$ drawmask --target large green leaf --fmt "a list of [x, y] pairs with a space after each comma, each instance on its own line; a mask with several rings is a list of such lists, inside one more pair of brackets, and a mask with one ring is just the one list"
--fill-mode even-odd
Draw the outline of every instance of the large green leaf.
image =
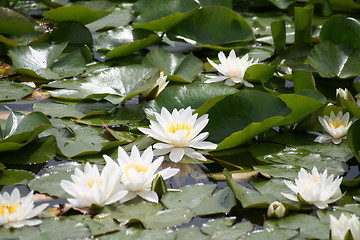
[[86, 82], [81, 85], [79, 90], [81, 95], [89, 98], [94, 97], [103, 97], [114, 104], [119, 104], [117, 103], [124, 102], [139, 94], [147, 89], [155, 83], [159, 76], [159, 72], [158, 69], [149, 66], [139, 65], [128, 65], [121, 67], [113, 67], [100, 72], [89, 77]]
[[224, 172], [226, 179], [227, 183], [234, 193], [236, 198], [241, 202], [242, 207], [247, 208], [266, 208], [269, 204], [277, 199], [273, 196], [269, 194], [262, 194], [255, 190], [248, 188], [245, 187], [235, 181], [231, 176], [229, 172], [225, 169]]
[[149, 31], [141, 30], [134, 30], [129, 27], [124, 27], [107, 31], [101, 34], [98, 38], [95, 44], [95, 48], [98, 52], [103, 51], [107, 51], [105, 58], [111, 58], [129, 55], [134, 52], [142, 49], [159, 41], [160, 39], [157, 34]]
[[353, 18], [339, 15], [335, 15], [327, 19], [323, 25], [321, 29], [320, 36], [320, 41], [324, 41], [328, 40], [335, 44], [340, 44], [348, 46], [352, 48], [356, 48], [360, 47], [359, 41], [353, 41], [360, 38], [360, 25], [359, 21]]
[[60, 56], [67, 45], [67, 43], [61, 43], [56, 45], [43, 43], [31, 46], [21, 46], [14, 48], [9, 51], [9, 55], [13, 62], [15, 70], [19, 73], [45, 79], [56, 79], [75, 76], [84, 71], [85, 67], [85, 61], [80, 51], [78, 50], [72, 52], [64, 56]]
[[197, 75], [201, 72], [203, 68], [203, 64], [201, 60], [197, 58], [191, 53], [186, 55], [179, 53], [170, 53], [162, 49], [153, 49], [146, 55], [142, 62], [143, 64], [152, 66], [164, 69], [164, 74], [167, 75], [169, 80], [184, 82], [192, 82]]
[[179, 38], [189, 42], [189, 43], [205, 47], [214, 47], [223, 45], [229, 43], [236, 43], [228, 48], [235, 48], [242, 45], [241, 43], [253, 41], [253, 33], [251, 28], [245, 20], [235, 12], [228, 8], [217, 6], [211, 6], [209, 7], [204, 7], [195, 11], [191, 16], [177, 25], [169, 31], [169, 37], [174, 39]]
[[217, 103], [208, 111], [209, 117], [209, 122], [204, 131], [209, 131], [210, 134], [208, 140], [215, 142], [219, 142], [236, 132], [243, 130], [251, 124], [257, 127], [253, 127], [253, 134], [245, 136], [249, 140], [257, 134], [274, 126], [278, 123], [280, 119], [279, 117], [286, 117], [291, 111], [282, 100], [269, 94], [262, 92], [250, 90], [244, 90], [226, 97]]
[[7, 81], [0, 81], [0, 101], [9, 100], [20, 99], [32, 93], [34, 89], [31, 87], [24, 84]]
[[309, 53], [308, 58], [310, 63], [312, 67], [316, 69], [322, 77], [331, 78], [333, 77], [346, 78], [359, 75], [360, 71], [358, 67], [358, 63], [360, 60], [360, 48], [354, 49], [347, 47], [343, 45], [336, 45], [333, 43], [328, 41], [324, 41], [319, 44]]
[[86, 26], [89, 30], [93, 32], [106, 27], [118, 27], [126, 25], [131, 21], [132, 16], [129, 9], [117, 9], [113, 11], [108, 15], [96, 21], [86, 24]]
[[75, 5], [71, 6], [69, 6], [61, 7], [49, 10], [43, 13], [44, 17], [51, 19], [58, 22], [67, 21], [76, 21], [81, 23], [85, 25], [86, 24], [93, 22], [109, 14], [110, 12], [102, 10], [92, 10], [85, 6]]
[[147, 5], [143, 12], [135, 19], [134, 24], [135, 22], [134, 28], [141, 28], [150, 30], [155, 31], [166, 31], [185, 19], [191, 15], [194, 9], [198, 8], [199, 6], [195, 1], [189, 0], [175, 0], [171, 1], [165, 0], [154, 0], [151, 4]]
[[45, 115], [39, 112], [33, 112], [27, 115], [18, 112], [12, 111], [8, 118], [6, 124], [4, 132], [4, 138], [0, 139], [0, 152], [9, 151], [13, 151], [17, 150], [33, 141], [37, 139], [39, 133], [40, 133], [51, 127], [51, 123], [50, 122]]
[[11, 164], [22, 164], [43, 163], [52, 160], [55, 156], [57, 151], [57, 147], [54, 136], [50, 136], [48, 137], [40, 138], [30, 143], [23, 147], [18, 151], [6, 151], [1, 153], [2, 157], [1, 158], [1, 162]]
[[160, 112], [162, 107], [164, 107], [171, 112], [175, 107], [177, 109], [186, 108], [190, 106], [194, 109], [198, 108], [203, 105], [212, 105], [212, 99], [216, 97], [223, 97], [238, 92], [238, 90], [232, 87], [227, 86], [221, 83], [207, 84], [197, 83], [187, 85], [179, 86], [172, 86], [168, 87], [158, 95], [156, 99], [148, 104], [145, 108], [147, 114], [152, 115], [156, 112]]
[[34, 173], [23, 170], [13, 169], [5, 169], [1, 171], [0, 172], [0, 185], [9, 185], [22, 184], [26, 184], [27, 182], [35, 177], [35, 175]]
[[1, 7], [0, 5], [0, 34], [17, 35], [24, 34], [22, 33], [30, 32], [34, 31], [35, 23], [35, 21], [25, 15], [22, 14], [14, 10], [7, 8]]
[[52, 36], [56, 42], [68, 42], [69, 44], [80, 45], [85, 45], [92, 46], [93, 42], [93, 39], [91, 34], [89, 30], [82, 24], [78, 22], [72, 21], [67, 21], [57, 24], [57, 25], [56, 29], [52, 32]]
[[360, 142], [358, 137], [360, 133], [360, 120], [356, 120], [351, 126], [348, 131], [347, 138], [347, 142], [349, 147], [354, 155], [359, 162], [360, 160]]

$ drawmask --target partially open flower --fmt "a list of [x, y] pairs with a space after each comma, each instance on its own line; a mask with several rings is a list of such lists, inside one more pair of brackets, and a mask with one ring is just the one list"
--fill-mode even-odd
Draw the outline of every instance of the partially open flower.
[[360, 240], [360, 224], [358, 219], [356, 215], [352, 214], [345, 214], [341, 213], [340, 218], [338, 219], [330, 214], [330, 222], [331, 240], [340, 240], [349, 239]]
[[268, 217], [281, 218], [285, 216], [286, 212], [286, 207], [282, 203], [278, 201], [275, 201], [271, 203], [268, 208], [267, 215]]
[[348, 112], [344, 114], [340, 111], [336, 116], [333, 111], [330, 113], [330, 117], [328, 116], [320, 117], [318, 118], [320, 123], [323, 127], [326, 133], [322, 133], [312, 132], [311, 133], [316, 134], [319, 136], [313, 141], [321, 143], [332, 141], [335, 144], [339, 144], [344, 139], [346, 139], [346, 137], [348, 130], [352, 124], [354, 122], [350, 121], [350, 116]]
[[298, 173], [298, 177], [299, 178], [295, 179], [295, 184], [289, 181], [285, 180], [285, 184], [295, 193], [295, 195], [282, 193], [282, 195], [291, 200], [315, 205], [318, 209], [323, 209], [329, 206], [327, 205], [338, 200], [342, 196], [340, 186], [342, 178], [336, 177], [334, 180], [334, 175], [327, 176], [327, 169], [322, 174], [318, 173], [317, 167], [314, 167], [311, 173], [306, 172], [302, 167]]
[[19, 228], [25, 226], [25, 225], [30, 226], [39, 225], [42, 221], [39, 219], [32, 219], [41, 213], [49, 204], [42, 204], [34, 208], [33, 194], [33, 190], [21, 201], [19, 189], [15, 188], [12, 192], [11, 195], [6, 192], [0, 195], [0, 226], [3, 226], [7, 228], [13, 227], [14, 228]]
[[[118, 162], [123, 173], [122, 178], [121, 176], [122, 187], [128, 191], [127, 195], [120, 202], [124, 202], [132, 199], [136, 197], [137, 195], [148, 201], [153, 202], [158, 202], [158, 198], [157, 193], [151, 190], [151, 186], [152, 182], [157, 175], [161, 175], [164, 180], [168, 179], [178, 173], [179, 169], [173, 168], [167, 168], [160, 171], [157, 171], [163, 161], [163, 157], [159, 157], [153, 162], [154, 155], [151, 147], [147, 148], [141, 156], [137, 147], [133, 145], [130, 157], [121, 146], [118, 149]], [[113, 161], [109, 156], [103, 155], [109, 161]]]
[[[208, 115], [206, 114], [197, 119], [197, 114], [193, 115], [190, 107], [178, 110], [175, 108], [171, 114], [164, 106], [161, 110], [161, 114], [155, 113], [156, 121], [150, 120], [150, 129], [146, 128], [139, 128], [140, 131], [162, 142], [154, 145], [154, 151], [155, 155], [162, 155], [170, 153], [169, 157], [171, 161], [178, 162], [186, 155], [192, 158], [203, 160], [207, 159], [202, 155], [207, 153], [207, 150], [215, 149], [217, 145], [213, 143], [203, 140], [207, 138], [209, 134], [208, 132], [200, 133], [208, 123]], [[200, 151], [196, 151], [195, 149], [200, 149]]]
[[87, 162], [85, 166], [84, 172], [77, 168], [75, 168], [75, 174], [71, 176], [73, 182], [62, 180], [60, 184], [63, 189], [74, 198], [69, 198], [67, 199], [73, 207], [88, 207], [94, 204], [104, 206], [118, 201], [126, 195], [128, 191], [123, 189], [121, 186], [121, 180], [122, 172], [118, 165], [112, 161], [107, 161], [107, 162], [100, 175], [97, 165], [92, 166]]
[[243, 83], [246, 87], [254, 87], [252, 84], [243, 79], [247, 68], [251, 66], [258, 63], [258, 60], [249, 59], [248, 54], [245, 54], [242, 58], [236, 57], [235, 51], [231, 50], [227, 59], [222, 51], [217, 55], [221, 64], [216, 64], [209, 59], [207, 59], [210, 64], [220, 73], [224, 76], [213, 77], [205, 81], [205, 83], [220, 82], [226, 80], [225, 83], [226, 85], [233, 86], [239, 83]]
[[167, 76], [164, 76], [164, 72], [162, 70], [160, 73], [160, 77], [157, 79], [155, 83], [146, 90], [141, 93], [141, 96], [145, 98], [150, 96], [151, 95], [155, 97], [162, 91], [163, 91], [168, 84], [169, 82], [165, 80], [167, 80]]

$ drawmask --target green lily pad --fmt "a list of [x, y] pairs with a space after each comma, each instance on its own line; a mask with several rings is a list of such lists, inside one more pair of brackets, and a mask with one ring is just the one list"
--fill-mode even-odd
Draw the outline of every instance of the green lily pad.
[[[215, 48], [228, 43], [235, 43], [227, 49], [242, 47], [243, 43], [250, 43], [253, 39], [253, 33], [251, 28], [245, 20], [235, 12], [229, 8], [218, 6], [208, 6], [197, 10], [189, 17], [178, 24], [168, 32], [169, 39], [183, 39], [189, 43], [197, 46]], [[218, 34], [213, 34], [215, 32]]]
[[23, 170], [13, 169], [5, 169], [1, 171], [0, 172], [0, 185], [7, 185], [24, 184], [28, 183], [31, 179], [35, 178], [35, 174], [34, 173]]
[[240, 201], [243, 208], [267, 208], [269, 204], [278, 199], [275, 198], [275, 197], [269, 194], [262, 194], [253, 189], [247, 188], [236, 182], [232, 178], [228, 171], [225, 168], [224, 172], [228, 184], [234, 193], [236, 198]]
[[24, 84], [7, 81], [0, 81], [0, 101], [4, 101], [10, 100], [19, 99], [23, 98], [32, 93], [34, 89], [31, 87]]
[[351, 125], [351, 126], [348, 131], [347, 138], [347, 142], [349, 147], [351, 151], [358, 161], [360, 161], [360, 142], [357, 137], [360, 131], [360, 121], [358, 120]]
[[196, 2], [189, 0], [176, 1], [160, 0], [156, 0], [146, 6], [146, 9], [135, 19], [134, 24], [135, 22], [134, 28], [140, 28], [155, 31], [164, 31], [164, 32], [168, 30], [191, 15], [194, 9], [198, 8], [199, 6]]
[[164, 107], [171, 112], [174, 108], [178, 109], [185, 108], [190, 106], [194, 109], [196, 109], [202, 106], [204, 106], [198, 110], [202, 113], [206, 113], [206, 110], [202, 110], [206, 108], [206, 109], [214, 104], [213, 102], [215, 98], [223, 98], [228, 95], [238, 92], [238, 90], [232, 87], [227, 86], [221, 83], [208, 84], [198, 83], [188, 84], [190, 85], [176, 86], [170, 86], [165, 89], [158, 95], [156, 99], [148, 104], [145, 108], [147, 114], [152, 115], [156, 112], [160, 112], [162, 107]]
[[320, 36], [320, 41], [326, 41], [326, 40], [330, 41], [334, 44], [341, 44], [352, 48], [356, 48], [360, 47], [360, 44], [353, 40], [360, 38], [360, 22], [353, 18], [339, 15], [335, 15], [327, 19], [323, 25], [321, 29]]
[[95, 21], [88, 24], [86, 24], [86, 26], [89, 30], [93, 32], [107, 27], [118, 27], [126, 25], [131, 21], [132, 16], [129, 9], [117, 9], [115, 10], [114, 10], [108, 15]]
[[93, 39], [91, 34], [89, 30], [82, 24], [78, 22], [72, 21], [65, 21], [65, 22], [58, 23], [56, 28], [51, 34], [55, 41], [60, 42], [67, 42], [72, 45], [78, 45], [76, 46], [83, 45], [92, 46], [93, 44]]
[[32, 19], [14, 10], [0, 6], [0, 34], [17, 35], [19, 35], [27, 32], [31, 32], [35, 30], [36, 22]]
[[92, 10], [85, 6], [75, 5], [71, 6], [66, 6], [53, 9], [44, 12], [43, 17], [48, 18], [58, 22], [67, 21], [76, 21], [81, 23], [85, 25], [89, 23], [93, 22], [109, 14], [110, 12], [102, 10]]
[[75, 167], [80, 167], [80, 164], [72, 162], [68, 163], [60, 164], [43, 169], [46, 173], [33, 179], [28, 185], [30, 189], [43, 193], [49, 194], [51, 196], [55, 196], [63, 198], [71, 197], [63, 189], [59, 184], [61, 180], [67, 180], [71, 181], [71, 176], [74, 172]]
[[44, 43], [31, 46], [20, 46], [9, 50], [9, 55], [13, 62], [14, 67], [17, 72], [37, 78], [48, 79], [56, 79], [69, 77], [78, 75], [85, 70], [85, 61], [80, 51], [81, 50], [76, 50], [64, 56], [60, 57], [61, 54], [67, 45], [67, 43], [61, 43], [56, 45]]
[[331, 78], [333, 77], [346, 78], [359, 75], [360, 73], [359, 69], [357, 68], [357, 64], [360, 60], [360, 49], [354, 49], [347, 47], [343, 45], [336, 45], [333, 43], [328, 41], [324, 41], [319, 44], [309, 53], [308, 58], [310, 63], [312, 67], [316, 69], [322, 77]]
[[123, 67], [114, 67], [107, 69], [103, 71], [98, 74], [94, 74], [88, 78], [87, 82], [86, 82], [81, 85], [79, 90], [81, 95], [89, 98], [94, 97], [103, 97], [107, 100], [114, 104], [116, 104], [124, 102], [139, 94], [147, 89], [155, 83], [159, 76], [159, 72], [158, 69], [152, 67], [140, 65], [128, 65]]
[[134, 30], [130, 27], [124, 27], [120, 28], [114, 29], [103, 33], [99, 36], [95, 44], [95, 48], [98, 52], [103, 51], [107, 52], [104, 58], [112, 58], [130, 55], [132, 53], [140, 50], [161, 40], [160, 39], [157, 34], [152, 32], [139, 29], [140, 30]]
[[201, 60], [197, 58], [191, 53], [186, 55], [179, 53], [170, 53], [162, 49], [153, 49], [146, 55], [142, 62], [143, 64], [164, 69], [164, 74], [167, 75], [167, 79], [180, 82], [192, 82], [197, 75], [201, 72], [203, 68], [203, 64]]
[[17, 150], [33, 141], [37, 139], [38, 135], [42, 132], [51, 127], [51, 123], [46, 117], [45, 115], [39, 112], [33, 112], [27, 115], [25, 115], [19, 112], [11, 111], [5, 126], [4, 136], [0, 140], [0, 152], [7, 151], [13, 151]]
[[147, 228], [154, 229], [163, 228], [167, 228], [177, 226], [190, 222], [194, 215], [189, 209], [185, 208], [175, 208], [173, 209], [168, 209], [162, 210], [158, 212], [153, 215], [146, 215], [141, 221], [144, 225]]

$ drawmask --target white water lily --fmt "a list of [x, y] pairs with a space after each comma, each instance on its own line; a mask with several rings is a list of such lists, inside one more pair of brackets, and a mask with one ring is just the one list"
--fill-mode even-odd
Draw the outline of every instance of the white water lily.
[[352, 239], [356, 240], [360, 240], [360, 223], [356, 215], [352, 214], [345, 214], [341, 213], [339, 219], [331, 215], [330, 216], [330, 222], [331, 240], [344, 240], [347, 234], [351, 234]]
[[342, 196], [340, 186], [342, 178], [336, 177], [334, 180], [334, 175], [327, 176], [327, 169], [321, 175], [318, 171], [316, 167], [314, 167], [311, 173], [306, 172], [302, 167], [298, 173], [298, 177], [295, 181], [295, 185], [291, 182], [286, 180], [284, 181], [287, 187], [289, 187], [296, 195], [282, 193], [282, 195], [289, 199], [294, 201], [303, 202], [314, 205], [320, 209], [328, 208], [328, 204], [337, 201]]
[[155, 98], [161, 91], [163, 91], [168, 84], [169, 82], [165, 80], [167, 80], [167, 76], [164, 76], [164, 72], [162, 70], [160, 73], [160, 77], [157, 79], [155, 83], [146, 90], [141, 93], [142, 97], [148, 97], [149, 94], [157, 87], [158, 87], [157, 91], [154, 94]]
[[346, 139], [347, 132], [351, 125], [352, 125], [353, 121], [350, 121], [350, 116], [348, 112], [344, 114], [340, 111], [336, 116], [333, 111], [330, 113], [330, 117], [328, 116], [320, 117], [318, 118], [320, 123], [323, 127], [326, 133], [322, 133], [312, 132], [311, 133], [316, 134], [319, 136], [313, 141], [321, 143], [332, 141], [335, 144], [339, 144], [344, 139]]
[[[179, 169], [173, 168], [167, 168], [160, 171], [157, 171], [163, 161], [163, 157], [160, 157], [153, 161], [154, 156], [153, 152], [152, 147], [148, 147], [141, 156], [137, 147], [133, 145], [130, 156], [129, 156], [122, 147], [118, 147], [118, 162], [123, 173], [121, 180], [123, 185], [122, 187], [128, 191], [127, 195], [120, 201], [123, 202], [130, 200], [138, 196], [148, 201], [153, 202], [158, 202], [158, 198], [157, 193], [151, 190], [151, 186], [152, 182], [157, 175], [161, 175], [164, 180], [165, 180], [173, 176], [179, 172]], [[104, 157], [108, 162], [113, 161], [110, 157], [104, 155]]]
[[[202, 155], [207, 153], [207, 150], [215, 149], [217, 145], [213, 143], [203, 140], [207, 138], [209, 134], [208, 132], [199, 133], [204, 129], [208, 122], [208, 115], [206, 114], [197, 119], [197, 114], [193, 115], [190, 107], [178, 110], [175, 108], [171, 114], [164, 106], [161, 110], [161, 114], [155, 113], [156, 121], [150, 120], [150, 129], [146, 128], [139, 128], [140, 131], [147, 134], [153, 138], [162, 142], [154, 145], [154, 151], [155, 155], [163, 155], [169, 153], [170, 160], [174, 162], [178, 162], [186, 155], [192, 158], [203, 160], [207, 159]], [[196, 151], [195, 149], [200, 150], [201, 151]]]
[[60, 184], [63, 189], [74, 198], [69, 198], [67, 199], [73, 207], [88, 207], [94, 204], [104, 206], [118, 201], [124, 197], [128, 192], [121, 187], [121, 178], [122, 174], [121, 169], [117, 164], [112, 161], [108, 161], [100, 174], [96, 164], [92, 166], [87, 162], [85, 166], [84, 172], [77, 168], [74, 171], [74, 175], [71, 175], [72, 182], [63, 179]]
[[0, 195], [0, 226], [3, 226], [7, 228], [19, 228], [25, 226], [25, 225], [30, 226], [39, 225], [42, 221], [39, 219], [32, 219], [41, 213], [49, 204], [42, 204], [34, 208], [33, 194], [33, 190], [23, 199], [20, 198], [20, 191], [16, 188], [12, 191], [11, 195], [6, 192]]
[[247, 69], [250, 66], [258, 63], [258, 59], [254, 60], [254, 59], [249, 58], [248, 54], [245, 54], [242, 58], [236, 57], [235, 51], [231, 50], [227, 59], [225, 55], [222, 51], [217, 55], [221, 64], [215, 64], [211, 59], [207, 59], [210, 64], [220, 73], [223, 75], [206, 80], [205, 83], [218, 82], [226, 80], [225, 83], [226, 85], [233, 86], [239, 83], [243, 83], [246, 87], [254, 87], [254, 85], [244, 80], [244, 76]]
[[267, 212], [267, 216], [270, 217], [281, 218], [285, 216], [286, 212], [287, 211], [285, 205], [278, 201], [273, 201], [269, 206]]

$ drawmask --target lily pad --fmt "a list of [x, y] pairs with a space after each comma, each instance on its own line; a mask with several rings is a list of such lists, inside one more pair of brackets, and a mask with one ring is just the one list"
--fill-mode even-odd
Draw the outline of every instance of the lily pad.
[[35, 177], [35, 174], [31, 172], [23, 170], [13, 169], [5, 169], [1, 171], [0, 172], [0, 185], [6, 185], [25, 184], [29, 182], [29, 181]]
[[164, 31], [164, 32], [168, 30], [191, 15], [193, 10], [199, 7], [197, 3], [191, 0], [174, 1], [162, 0], [156, 0], [146, 6], [146, 9], [135, 19], [134, 24], [135, 22], [134, 28], [141, 28], [150, 30], [155, 31]]
[[[245, 20], [235, 12], [229, 8], [218, 6], [208, 6], [197, 10], [189, 17], [178, 24], [168, 32], [169, 39], [182, 39], [188, 42], [188, 43], [203, 47], [215, 48], [228, 43], [235, 43], [230, 48], [242, 47], [241, 43], [250, 43], [253, 39], [253, 33], [251, 28]], [[215, 32], [218, 34], [213, 34]]]
[[68, 44], [66, 43], [61, 43], [57, 45], [44, 43], [31, 46], [20, 46], [9, 50], [9, 55], [13, 62], [14, 67], [17, 72], [34, 77], [45, 79], [56, 79], [69, 77], [78, 75], [85, 70], [85, 61], [79, 49], [61, 57], [60, 55]]
[[0, 34], [17, 35], [19, 35], [27, 32], [31, 32], [35, 30], [36, 25], [34, 20], [12, 9], [3, 7], [0, 7]]
[[58, 22], [67, 21], [76, 21], [81, 23], [85, 25], [86, 24], [93, 22], [109, 14], [110, 12], [102, 10], [92, 10], [85, 6], [75, 5], [71, 6], [66, 6], [53, 9], [46, 11], [43, 15], [47, 18], [51, 19]]
[[34, 88], [31, 87], [24, 84], [7, 81], [0, 81], [0, 101], [9, 100], [20, 99], [25, 97], [33, 92]]
[[162, 49], [153, 49], [146, 55], [142, 62], [143, 64], [164, 69], [164, 74], [167, 75], [167, 79], [180, 82], [192, 82], [197, 75], [201, 72], [203, 68], [203, 64], [201, 60], [197, 58], [191, 53], [186, 55], [179, 53], [170, 53]]
[[347, 47], [343, 45], [336, 45], [333, 43], [328, 41], [324, 41], [319, 44], [309, 53], [308, 58], [310, 63], [312, 67], [316, 69], [322, 77], [330, 78], [335, 77], [343, 78], [347, 78], [359, 75], [360, 73], [359, 69], [357, 67], [360, 60], [360, 49], [354, 49]]

